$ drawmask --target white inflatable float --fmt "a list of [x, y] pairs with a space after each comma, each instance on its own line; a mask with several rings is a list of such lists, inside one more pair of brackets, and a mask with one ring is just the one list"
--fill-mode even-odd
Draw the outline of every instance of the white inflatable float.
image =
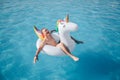
[[[60, 39], [60, 42], [64, 43], [66, 46], [66, 48], [67, 46], [70, 51], [72, 51], [73, 50], [75, 46], [75, 42], [71, 39], [70, 32], [78, 30], [78, 28], [77, 24], [73, 23], [74, 22], [69, 22], [69, 17], [67, 14], [67, 18], [66, 16], [65, 20], [58, 20], [57, 23], [58, 32], [56, 33], [52, 33], [53, 38], [58, 42]], [[49, 45], [45, 45], [42, 50], [42, 53], [45, 53], [52, 56], [62, 56], [66, 54], [58, 47], [53, 46]], [[34, 30], [37, 35], [39, 38], [36, 43], [36, 46], [38, 50], [40, 44], [43, 39], [42, 35], [40, 31], [41, 30], [39, 30], [35, 27], [34, 26]]]

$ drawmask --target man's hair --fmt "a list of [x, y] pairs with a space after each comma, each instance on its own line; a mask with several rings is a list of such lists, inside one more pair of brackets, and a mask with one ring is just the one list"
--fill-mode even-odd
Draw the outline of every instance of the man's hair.
[[42, 31], [47, 28], [42, 28], [41, 31], [42, 35], [44, 33]]

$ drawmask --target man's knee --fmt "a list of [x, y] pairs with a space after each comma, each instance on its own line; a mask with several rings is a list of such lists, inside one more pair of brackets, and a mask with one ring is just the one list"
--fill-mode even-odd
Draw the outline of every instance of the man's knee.
[[58, 47], [63, 47], [65, 45], [62, 43], [57, 44]]
[[60, 43], [61, 46], [65, 46], [64, 43]]

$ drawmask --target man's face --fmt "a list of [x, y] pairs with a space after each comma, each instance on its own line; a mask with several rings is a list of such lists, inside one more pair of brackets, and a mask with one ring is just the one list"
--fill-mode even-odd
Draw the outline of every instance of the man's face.
[[42, 31], [43, 35], [45, 35], [49, 34], [49, 33], [48, 29], [43, 29]]

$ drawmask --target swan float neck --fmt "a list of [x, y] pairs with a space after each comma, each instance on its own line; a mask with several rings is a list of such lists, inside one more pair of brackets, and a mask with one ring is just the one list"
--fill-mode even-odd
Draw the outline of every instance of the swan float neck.
[[68, 14], [65, 20], [58, 20], [57, 23], [57, 27], [60, 39], [60, 41], [66, 45], [69, 49], [71, 52], [74, 48], [75, 44], [75, 42], [71, 39], [70, 32], [73, 32], [77, 30], [78, 28], [77, 24], [70, 22], [69, 21], [69, 17]]

